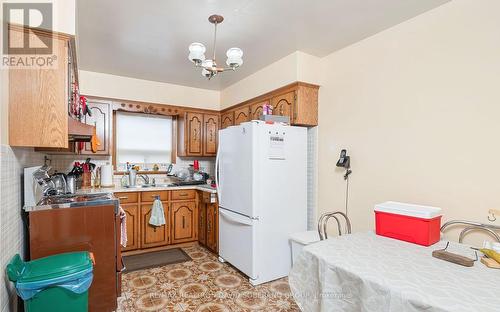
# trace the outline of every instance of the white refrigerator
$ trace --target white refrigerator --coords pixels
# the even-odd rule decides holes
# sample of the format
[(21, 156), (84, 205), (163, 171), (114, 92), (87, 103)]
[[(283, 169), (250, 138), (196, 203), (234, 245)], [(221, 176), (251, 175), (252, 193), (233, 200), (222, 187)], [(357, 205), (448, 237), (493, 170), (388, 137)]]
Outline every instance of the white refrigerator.
[(291, 268), (291, 254), (289, 234), (305, 231), (307, 227), (307, 128), (263, 123), (265, 122), (252, 121), (236, 126), (232, 126), (219, 131), (219, 145), (216, 162), (216, 174), (219, 205), (219, 260), (228, 262), (249, 277), (250, 283), (256, 285), (287, 276)]

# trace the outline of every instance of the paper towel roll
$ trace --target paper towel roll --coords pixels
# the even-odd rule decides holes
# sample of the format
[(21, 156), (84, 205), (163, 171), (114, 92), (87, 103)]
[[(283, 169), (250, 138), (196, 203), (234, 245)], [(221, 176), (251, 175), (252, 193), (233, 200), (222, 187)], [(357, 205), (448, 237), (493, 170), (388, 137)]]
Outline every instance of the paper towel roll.
[(113, 170), (112, 165), (102, 165), (101, 168), (101, 186), (104, 187), (108, 187), (113, 186)]

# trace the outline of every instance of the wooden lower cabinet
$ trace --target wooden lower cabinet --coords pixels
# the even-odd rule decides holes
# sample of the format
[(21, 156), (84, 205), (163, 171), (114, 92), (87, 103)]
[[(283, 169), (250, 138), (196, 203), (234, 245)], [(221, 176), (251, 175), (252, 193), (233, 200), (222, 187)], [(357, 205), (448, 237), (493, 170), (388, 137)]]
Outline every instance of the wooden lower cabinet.
[(216, 253), (218, 253), (218, 209), (217, 204), (207, 204), (206, 207), (206, 244), (207, 248)]
[(156, 227), (149, 224), (153, 203), (141, 205), (141, 248), (146, 248), (164, 246), (170, 244), (170, 240), (169, 215), (169, 207), (168, 203), (164, 202), (163, 205), (164, 210), (166, 223), (165, 225)]
[(207, 211), (206, 206), (204, 203), (200, 203), (199, 207), (198, 216), (198, 242), (203, 245), (206, 245), (207, 241), (206, 230), (207, 232), (207, 226), (206, 222), (207, 218)]
[(172, 212), (171, 226), (172, 230), (172, 243), (179, 243), (192, 241), (197, 239), (196, 216), (196, 201), (187, 201), (185, 202), (171, 202)]
[[(126, 213), (127, 231), (127, 247), (122, 247), (120, 251), (137, 253), (146, 252), (150, 248), (158, 248), (181, 243), (197, 242), (216, 253), (218, 249), (218, 212), (216, 203), (210, 203), (210, 193), (188, 189), (184, 190), (159, 191), (124, 192), (113, 194), (120, 200), (120, 204)], [(154, 197), (160, 196), (164, 209), (166, 224), (162, 226), (156, 227), (149, 224)]]
[(139, 239), (139, 231), (140, 223), (139, 219), (140, 219), (139, 207), (136, 203), (135, 205), (121, 205), (126, 214), (127, 234), (127, 247), (122, 247), (122, 251), (136, 250), (136, 249), (140, 248)]
[(218, 232), (219, 234), (218, 225), (218, 205), (216, 201), (212, 202), (211, 198), (211, 194), (203, 192), (200, 197), (199, 210), (199, 214), (198, 237), (199, 235), (198, 242), (203, 245), (214, 253), (218, 253)]

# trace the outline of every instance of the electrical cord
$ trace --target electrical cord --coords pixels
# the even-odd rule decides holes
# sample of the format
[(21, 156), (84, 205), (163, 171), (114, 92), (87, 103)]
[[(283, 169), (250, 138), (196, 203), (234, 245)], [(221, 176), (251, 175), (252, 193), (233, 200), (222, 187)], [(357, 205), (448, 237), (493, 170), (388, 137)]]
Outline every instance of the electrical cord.
[(349, 177), (347, 176), (345, 180), (346, 180), (346, 188), (345, 205), (345, 213), (347, 217), (348, 214), (348, 209), (349, 193)]

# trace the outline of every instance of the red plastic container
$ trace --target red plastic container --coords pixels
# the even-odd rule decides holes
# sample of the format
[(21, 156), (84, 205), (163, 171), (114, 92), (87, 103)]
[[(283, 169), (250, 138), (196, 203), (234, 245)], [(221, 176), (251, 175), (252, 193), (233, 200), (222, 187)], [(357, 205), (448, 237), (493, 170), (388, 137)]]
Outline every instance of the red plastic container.
[(440, 208), (407, 204), (394, 202), (387, 202), (375, 206), (376, 234), (425, 246), (429, 246), (436, 243), (440, 240), (441, 212)]

